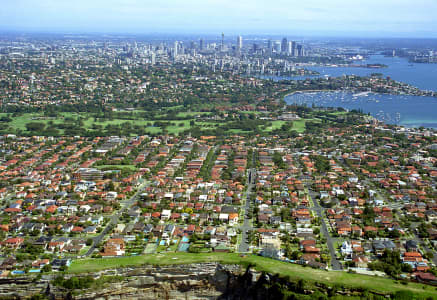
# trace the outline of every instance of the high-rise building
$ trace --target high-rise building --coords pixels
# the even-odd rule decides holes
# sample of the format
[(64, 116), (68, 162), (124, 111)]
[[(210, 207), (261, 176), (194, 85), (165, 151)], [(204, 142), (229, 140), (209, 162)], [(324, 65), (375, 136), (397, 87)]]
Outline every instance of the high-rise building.
[(284, 37), (282, 40), (281, 47), (281, 52), (286, 54), (288, 45), (287, 38)]
[(178, 55), (178, 41), (175, 41), (174, 44), (174, 52), (173, 52), (175, 59)]
[(272, 51), (273, 45), (272, 41), (269, 39), (267, 45), (267, 51), (270, 53)]
[(238, 36), (237, 39), (237, 49), (240, 50), (242, 49), (243, 45), (243, 41), (242, 36)]
[(274, 49), (276, 53), (280, 53), (281, 51), (281, 44), (278, 40), (276, 43), (275, 41), (274, 48)]
[(292, 47), (291, 54), (293, 56), (297, 56), (296, 43), (297, 42), (292, 41), (292, 44), (291, 49)]
[(154, 65), (156, 64), (156, 55), (153, 51), (151, 55), (151, 64)]
[(293, 43), (292, 41), (288, 41), (287, 46), (287, 52), (286, 50), (287, 55), (292, 55), (293, 51)]
[(204, 50), (204, 43), (203, 39), (200, 39), (199, 46), (199, 47), (201, 51)]
[(305, 56), (305, 54), (303, 45), (297, 45), (297, 56)]
[(219, 50), (224, 51), (224, 34), (222, 31), (221, 40), (221, 49)]

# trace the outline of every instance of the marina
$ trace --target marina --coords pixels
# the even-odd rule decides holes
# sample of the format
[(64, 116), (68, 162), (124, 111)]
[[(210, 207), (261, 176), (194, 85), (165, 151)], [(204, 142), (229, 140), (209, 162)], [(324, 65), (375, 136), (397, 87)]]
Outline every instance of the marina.
[[(319, 75), (311, 76), (295, 76), (291, 77), (287, 76), (269, 76), (265, 75), (260, 77), (267, 79), (278, 80), (284, 79), (303, 80), (310, 78), (319, 78), (340, 77), (345, 75), (369, 76), (373, 73), (380, 73), (385, 77), (389, 77), (394, 80), (406, 83), (424, 90), (437, 91), (437, 67), (435, 64), (417, 63), (410, 63), (407, 59), (398, 57), (388, 57), (381, 55), (372, 55), (366, 60), (359, 62), (363, 66), (369, 64), (377, 64), (386, 65), (386, 68), (379, 68), (377, 69), (361, 67), (333, 66), (305, 66), (305, 68), (311, 71), (315, 71), (319, 73)], [(354, 66), (358, 62), (353, 62)]]
[(337, 108), (341, 107), (347, 110), (361, 110), (365, 113), (368, 113), (379, 120), (391, 124), (401, 125), (407, 127), (422, 127), (437, 128), (437, 99), (432, 97), (424, 97), (405, 95), (395, 95), (379, 94), (368, 92), (355, 94), (346, 92), (311, 92), (309, 93), (297, 93), (286, 96), (284, 100), (289, 104), (298, 104), (310, 106), (331, 107)]

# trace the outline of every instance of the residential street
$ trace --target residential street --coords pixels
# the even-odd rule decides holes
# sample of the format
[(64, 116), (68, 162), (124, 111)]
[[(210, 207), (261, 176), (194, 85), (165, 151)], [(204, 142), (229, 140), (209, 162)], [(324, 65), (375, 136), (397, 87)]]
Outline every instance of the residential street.
[[(238, 248), (238, 252), (245, 253), (249, 252), (250, 245), (248, 242), (248, 234), (253, 228), (251, 222), (251, 218), (249, 218), (249, 213), (251, 210), (252, 203), (251, 198), (251, 194), (255, 186), (256, 180), (256, 168), (248, 169), (247, 188), (246, 195), (246, 199), (244, 207), (244, 219), (243, 224), (240, 228), (242, 232), (242, 236), (240, 244)], [(256, 165), (255, 164), (255, 153), (252, 154), (252, 166)]]
[(341, 270), (343, 269), (341, 263), (337, 260), (336, 255), (333, 238), (331, 237), (324, 219), (324, 208), (320, 206), (320, 205), (316, 198), (315, 198), (317, 194), (314, 192), (307, 186), (309, 193), (310, 196), (314, 205), (313, 209), (317, 214), (321, 221), (321, 232), (326, 239), (328, 248), (331, 256), (331, 265), (333, 270)]
[(99, 235), (93, 238), (93, 243), (84, 256), (88, 257), (89, 256), (93, 253), (97, 245), (103, 240), (105, 236), (112, 228), (112, 227), (118, 223), (119, 219), (124, 212), (130, 207), (134, 204), (137, 199), (137, 196), (142, 193), (143, 190), (147, 187), (147, 183), (142, 183), (139, 187), (138, 191), (130, 198), (126, 201), (121, 203), (121, 207), (120, 210), (110, 217), (110, 220), (106, 226)]
[(241, 242), (238, 249), (238, 252), (245, 253), (249, 252), (248, 233), (252, 228), (251, 222), (251, 218), (249, 218), (248, 214), (251, 208), (252, 201), (251, 200), (251, 194), (253, 189), (255, 185), (256, 177), (256, 170), (254, 169), (250, 169), (248, 174), (248, 185), (246, 197), (246, 200), (244, 208), (244, 221), (242, 227), (241, 225), (242, 237)]

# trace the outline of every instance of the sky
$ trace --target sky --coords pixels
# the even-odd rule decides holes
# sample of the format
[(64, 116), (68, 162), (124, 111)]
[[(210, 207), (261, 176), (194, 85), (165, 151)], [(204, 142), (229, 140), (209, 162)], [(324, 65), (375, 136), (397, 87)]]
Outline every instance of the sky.
[(277, 34), (327, 36), (399, 37), (437, 37), (437, 0), (278, 0), (96, 0), (0, 0), (0, 31), (48, 32), (61, 33), (116, 33), (147, 34), (154, 33), (215, 34), (220, 31), (229, 34)]

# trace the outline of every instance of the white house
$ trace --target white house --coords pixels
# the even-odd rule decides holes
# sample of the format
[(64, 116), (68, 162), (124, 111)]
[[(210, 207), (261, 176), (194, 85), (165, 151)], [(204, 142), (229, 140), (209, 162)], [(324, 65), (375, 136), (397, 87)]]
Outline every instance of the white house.
[(219, 218), (220, 221), (227, 222), (228, 220), (229, 215), (226, 213), (220, 213)]
[(340, 252), (344, 255), (349, 255), (353, 253), (352, 247), (350, 243), (347, 242), (349, 241), (344, 241), (340, 249)]
[(161, 214), (161, 220), (166, 220), (170, 219), (171, 214), (171, 210), (163, 210)]

